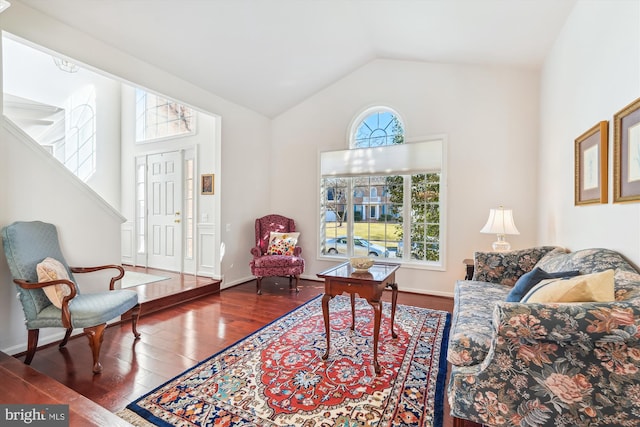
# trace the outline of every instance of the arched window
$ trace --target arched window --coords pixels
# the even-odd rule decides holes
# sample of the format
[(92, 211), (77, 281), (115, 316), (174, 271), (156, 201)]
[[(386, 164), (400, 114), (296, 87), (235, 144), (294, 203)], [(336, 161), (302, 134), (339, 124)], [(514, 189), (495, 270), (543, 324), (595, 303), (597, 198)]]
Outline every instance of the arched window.
[[(338, 257), (365, 256), (392, 258), (405, 262), (442, 266), (441, 187), (443, 160), (443, 137), (427, 138), (407, 144), (405, 137), (405, 127), (399, 114), (387, 107), (377, 107), (366, 110), (354, 119), (349, 134), (349, 149), (321, 153), (321, 223), (320, 238), (322, 255)], [(339, 201), (328, 196), (337, 193), (353, 196)]]
[(355, 130), (351, 134), (350, 148), (361, 148), (383, 146), (395, 144), (400, 144), (404, 142), (404, 127), (397, 114), (390, 110), (385, 109), (381, 109), (370, 113), (364, 113), (367, 115), (357, 122)]

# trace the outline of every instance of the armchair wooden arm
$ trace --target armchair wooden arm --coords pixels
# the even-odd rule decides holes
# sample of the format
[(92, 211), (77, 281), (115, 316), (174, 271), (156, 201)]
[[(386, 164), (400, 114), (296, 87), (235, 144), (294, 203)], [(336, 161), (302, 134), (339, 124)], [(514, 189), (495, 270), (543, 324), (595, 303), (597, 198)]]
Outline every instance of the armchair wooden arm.
[[(61, 319), (64, 327), (68, 329), (72, 328), (71, 320), (71, 316), (68, 305), (71, 300), (77, 295), (77, 291), (76, 284), (72, 281), (63, 279), (43, 282), (38, 282), (34, 283), (19, 279), (15, 279), (13, 282), (25, 289), (37, 289), (59, 284), (66, 285), (70, 290), (69, 294), (63, 298), (61, 309), (62, 313)], [(86, 273), (110, 269), (117, 269), (119, 273), (111, 278), (109, 289), (114, 290), (116, 281), (121, 279), (124, 275), (124, 268), (118, 265), (101, 265), (103, 266), (85, 267), (70, 267), (70, 270), (74, 273)]]
[(61, 310), (62, 312), (61, 319), (64, 327), (67, 329), (71, 329), (71, 315), (68, 307), (69, 303), (77, 294), (76, 284), (70, 280), (62, 279), (33, 283), (19, 279), (14, 279), (14, 283), (15, 283), (25, 289), (37, 289), (60, 284), (65, 285), (70, 289), (70, 293), (63, 298)]
[(114, 291), (115, 287), (115, 282), (123, 278), (125, 272), (123, 267), (118, 265), (101, 265), (103, 266), (87, 267), (69, 267), (73, 273), (86, 273), (98, 271), (108, 269), (116, 269), (120, 272), (117, 276), (113, 276), (110, 281), (109, 289)]

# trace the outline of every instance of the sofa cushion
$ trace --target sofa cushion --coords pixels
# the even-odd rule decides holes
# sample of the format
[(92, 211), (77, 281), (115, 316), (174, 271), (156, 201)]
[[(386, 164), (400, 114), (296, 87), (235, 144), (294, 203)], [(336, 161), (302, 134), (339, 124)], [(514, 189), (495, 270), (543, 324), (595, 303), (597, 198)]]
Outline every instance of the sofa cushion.
[(527, 273), (526, 273), (519, 278), (507, 296), (506, 301), (509, 302), (518, 302), (535, 286), (543, 280), (550, 279), (572, 277), (578, 275), (580, 271), (568, 271), (564, 272), (548, 273), (536, 266), (534, 269)]
[(628, 301), (634, 299), (640, 299), (640, 273), (623, 270), (616, 270), (614, 277), (615, 287), (615, 297), (616, 301)]
[(493, 311), (496, 301), (503, 301), (511, 288), (504, 285), (472, 281), (457, 281), (455, 288), (455, 301), (452, 319), (452, 327), (450, 333), (447, 358), (454, 365), (460, 366), (475, 365), (484, 360), (490, 348), (493, 332), (492, 321)]
[(551, 279), (542, 281), (532, 289), (523, 297), (521, 302), (535, 303), (552, 302), (614, 302), (614, 270), (605, 270), (607, 271), (592, 274), (582, 275), (566, 279)]
[(473, 281), (496, 283), (513, 286), (522, 275), (532, 270), (541, 259), (546, 254), (557, 248), (552, 246), (543, 246), (527, 249), (505, 252), (475, 252), (474, 257), (474, 272)]
[(612, 250), (599, 248), (585, 249), (567, 253), (558, 252), (554, 251), (547, 254), (541, 259), (536, 266), (550, 273), (554, 272), (574, 270), (578, 270), (583, 274), (587, 274), (604, 271), (609, 269), (633, 272), (638, 272), (617, 252)]

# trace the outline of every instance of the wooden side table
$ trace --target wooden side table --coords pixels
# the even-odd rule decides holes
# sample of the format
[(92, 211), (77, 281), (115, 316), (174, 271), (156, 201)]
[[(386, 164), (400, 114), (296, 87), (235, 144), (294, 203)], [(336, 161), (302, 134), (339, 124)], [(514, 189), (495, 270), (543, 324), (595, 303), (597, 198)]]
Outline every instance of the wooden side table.
[(472, 259), (464, 259), (463, 262), (464, 263), (466, 267), (466, 271), (465, 280), (472, 280), (474, 273), (474, 260)]
[(328, 358), (330, 349), (330, 324), (329, 301), (335, 296), (345, 292), (350, 294), (352, 313), (352, 331), (355, 327), (355, 293), (366, 300), (374, 308), (374, 341), (373, 356), (375, 373), (379, 374), (381, 370), (377, 360), (378, 337), (380, 329), (382, 306), (381, 297), (384, 290), (388, 287), (392, 289), (391, 323), (392, 338), (398, 338), (394, 330), (394, 325), (398, 288), (395, 282), (395, 271), (399, 268), (398, 264), (376, 263), (366, 272), (358, 272), (347, 262), (317, 274), (317, 276), (325, 280), (325, 293), (322, 299), (322, 305), (326, 334), (327, 345), (326, 352), (322, 357), (323, 361)]

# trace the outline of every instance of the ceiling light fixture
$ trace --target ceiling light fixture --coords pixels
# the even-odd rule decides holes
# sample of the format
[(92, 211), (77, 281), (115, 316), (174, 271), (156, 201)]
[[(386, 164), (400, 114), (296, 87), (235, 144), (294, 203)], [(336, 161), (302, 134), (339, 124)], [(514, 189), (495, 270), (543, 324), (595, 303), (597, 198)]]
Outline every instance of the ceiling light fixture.
[(70, 73), (74, 73), (78, 71), (79, 67), (74, 63), (64, 59), (56, 57), (53, 57), (53, 60), (56, 66), (61, 70)]
[(4, 12), (7, 9), (11, 6), (11, 3), (9, 1), (5, 0), (0, 0), (0, 13)]

